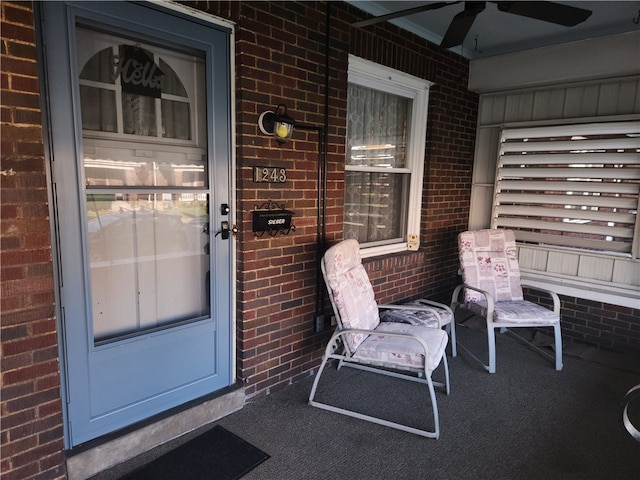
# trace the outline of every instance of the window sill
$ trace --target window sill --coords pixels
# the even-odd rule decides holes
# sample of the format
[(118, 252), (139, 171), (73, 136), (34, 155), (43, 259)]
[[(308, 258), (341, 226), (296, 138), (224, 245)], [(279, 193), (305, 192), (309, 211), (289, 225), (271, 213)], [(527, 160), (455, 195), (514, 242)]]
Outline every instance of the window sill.
[(409, 249), (407, 244), (407, 242), (400, 243), (380, 246), (364, 248), (361, 248), (360, 251), (361, 258), (368, 258), (387, 255), (397, 253), (413, 251), (418, 250), (417, 246), (415, 249)]

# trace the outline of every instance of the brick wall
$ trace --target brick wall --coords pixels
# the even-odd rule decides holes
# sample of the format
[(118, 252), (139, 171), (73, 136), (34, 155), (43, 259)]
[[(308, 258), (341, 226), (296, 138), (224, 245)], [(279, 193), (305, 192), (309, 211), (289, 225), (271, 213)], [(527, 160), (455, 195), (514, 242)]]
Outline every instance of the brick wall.
[[(609, 351), (633, 353), (637, 355), (640, 350), (640, 309), (608, 304), (600, 302), (561, 295), (561, 321), (563, 338), (565, 342), (572, 341)], [(528, 299), (552, 307), (549, 297), (535, 295), (535, 292), (526, 290)]]
[[(238, 268), (238, 377), (245, 382), (249, 396), (276, 390), (304, 375), (317, 364), (328, 335), (312, 333), (317, 287), (317, 240), (318, 138), (317, 132), (296, 130), (292, 142), (282, 146), (261, 134), (256, 124), (259, 113), (284, 102), (296, 121), (314, 125), (323, 125), (326, 5), (319, 2), (255, 2), (242, 4), (234, 14), (237, 22), (238, 174), (239, 263)], [(329, 133), (326, 204), (327, 245), (341, 239), (343, 216), (347, 70), (349, 53), (436, 83), (431, 89), (423, 206), (421, 250), (364, 261), (381, 303), (427, 296), (447, 302), (457, 279), (456, 235), (467, 225), (478, 96), (466, 91), (469, 63), (389, 24), (358, 30), (349, 26), (364, 13), (343, 3), (331, 2)], [(251, 211), (270, 199), (295, 212), (296, 231), (287, 236), (257, 237), (251, 232)], [(289, 180), (285, 185), (252, 183), (252, 167), (256, 164), (286, 168)]]
[[(317, 257), (322, 247), (318, 245), (318, 170), (322, 162), (321, 135), (324, 124), (325, 82), (325, 33), (327, 23), (325, 5), (314, 2), (253, 2), (241, 4), (238, 19), (237, 41), (238, 189), (238, 254), (237, 353), (238, 377), (244, 381), (250, 396), (275, 390), (307, 374), (318, 362), (327, 334), (313, 334), (313, 320), (316, 309)], [(327, 152), (326, 238), (331, 241), (340, 237), (342, 223), (342, 172), (344, 161), (346, 70), (347, 52), (344, 44), (345, 28), (331, 19), (331, 54), (329, 86), (330, 91)], [(252, 211), (265, 205), (268, 200), (294, 212), (295, 230), (286, 235), (257, 237), (252, 230)], [(291, 143), (281, 145), (260, 132), (256, 122), (261, 112), (274, 109), (280, 103), (286, 104), (289, 113), (296, 121), (317, 128), (295, 129)], [(253, 183), (253, 166), (267, 166), (287, 169), (286, 184)]]
[(2, 69), (1, 80), (2, 96), (1, 119), (2, 136), (1, 195), (1, 332), (2, 343), (0, 412), (2, 416), (1, 435), (1, 475), (4, 480), (35, 478), (65, 478), (57, 334), (54, 305), (53, 277), (45, 168), (43, 153), (41, 117), (32, 9), (30, 3), (1, 2), (1, 53)]
[(640, 308), (632, 308), (606, 304), (599, 302), (562, 296), (562, 317), (563, 337), (575, 341), (607, 350), (639, 353), (640, 349)]

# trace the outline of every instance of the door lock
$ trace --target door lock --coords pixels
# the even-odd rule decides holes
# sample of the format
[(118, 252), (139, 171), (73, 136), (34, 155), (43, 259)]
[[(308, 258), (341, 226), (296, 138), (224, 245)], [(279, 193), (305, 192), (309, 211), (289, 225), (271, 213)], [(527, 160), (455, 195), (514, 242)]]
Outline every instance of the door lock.
[(224, 240), (228, 239), (231, 233), (235, 235), (238, 231), (238, 229), (236, 225), (232, 225), (231, 228), (228, 221), (222, 221), (221, 224), (221, 230), (215, 233), (216, 238), (220, 233), (222, 239)]

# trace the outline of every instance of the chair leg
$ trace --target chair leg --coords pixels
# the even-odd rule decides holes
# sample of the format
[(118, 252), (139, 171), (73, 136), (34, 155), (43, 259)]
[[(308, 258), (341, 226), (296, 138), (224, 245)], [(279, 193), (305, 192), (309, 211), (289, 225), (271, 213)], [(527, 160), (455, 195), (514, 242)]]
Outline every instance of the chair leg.
[(555, 340), (556, 360), (556, 364), (555, 368), (557, 371), (561, 371), (563, 367), (562, 354), (562, 345), (561, 330), (560, 325), (558, 322), (554, 327)]
[(489, 373), (495, 373), (496, 369), (496, 346), (495, 331), (494, 327), (488, 325), (487, 332), (488, 340), (489, 360), (489, 364), (488, 369)]
[[(434, 387), (432, 380), (430, 375), (427, 375), (428, 386), (430, 394), (431, 401), (433, 409), (434, 426), (435, 426), (433, 434), (433, 438), (438, 439), (439, 437), (439, 416)], [(447, 392), (448, 394), (448, 387)], [(447, 382), (448, 385), (448, 379)]]
[(308, 401), (309, 405), (315, 405), (314, 396), (322, 373), (326, 365), (327, 361), (329, 357), (328, 355), (324, 355), (321, 365), (315, 377)]
[[(327, 404), (314, 400), (319, 381), (329, 358), (337, 358), (338, 356), (326, 353), (313, 383), (308, 402), (309, 405), (336, 413), (338, 413), (385, 426), (393, 428), (425, 437), (439, 439), (439, 416), (435, 391), (434, 384), (432, 380), (432, 372), (426, 372), (426, 379), (419, 380), (414, 377), (414, 381), (418, 381), (423, 384), (427, 384), (432, 404), (434, 419), (434, 430), (430, 431), (424, 430), (385, 420)], [(446, 383), (445, 384), (447, 394), (449, 394), (450, 389), (448, 365), (445, 354), (441, 359), (444, 363)], [(370, 371), (376, 371), (377, 369), (361, 365), (352, 364), (347, 362), (343, 365)], [(394, 373), (392, 376), (405, 377), (407, 380), (412, 378)], [(378, 370), (376, 373), (380, 373), (388, 375), (392, 373)]]
[(446, 356), (447, 355), (443, 355), (442, 360), (443, 366), (445, 373), (445, 386), (446, 394), (449, 395), (450, 393), (450, 382), (449, 375), (448, 362)]
[(456, 335), (455, 322), (455, 318), (452, 318), (452, 320), (450, 324), (446, 326), (447, 332), (450, 336), (451, 341), (451, 345), (452, 357), (456, 357), (457, 355), (457, 344)]

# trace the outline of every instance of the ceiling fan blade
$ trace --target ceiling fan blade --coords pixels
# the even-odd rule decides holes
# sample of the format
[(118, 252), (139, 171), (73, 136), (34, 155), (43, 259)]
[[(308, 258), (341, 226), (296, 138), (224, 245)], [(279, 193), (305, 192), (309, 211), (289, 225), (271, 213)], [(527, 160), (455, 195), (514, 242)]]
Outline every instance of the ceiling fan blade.
[(465, 10), (455, 15), (442, 40), (440, 46), (444, 48), (450, 48), (462, 44), (477, 16), (480, 13), (485, 9), (486, 2), (465, 2)]
[(591, 16), (592, 11), (568, 5), (547, 1), (497, 1), (497, 6), (499, 10), (505, 12), (523, 16), (561, 25), (566, 26), (574, 26), (583, 22)]
[(376, 24), (400, 17), (437, 9), (453, 4), (460, 3), (460, 1), (456, 1), (452, 2), (437, 2), (412, 8), (383, 15), (362, 21), (354, 22), (351, 26), (358, 28)]

